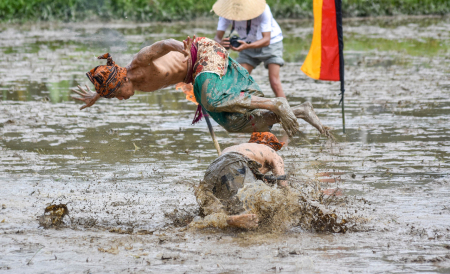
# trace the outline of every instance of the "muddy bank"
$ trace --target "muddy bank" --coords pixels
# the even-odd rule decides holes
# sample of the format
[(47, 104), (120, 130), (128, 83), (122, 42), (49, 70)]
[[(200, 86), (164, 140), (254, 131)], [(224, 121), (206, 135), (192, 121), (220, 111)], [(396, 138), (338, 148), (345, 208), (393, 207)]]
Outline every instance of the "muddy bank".
[[(450, 212), (449, 195), (450, 147), (448, 121), (450, 117), (449, 38), (449, 20), (427, 19), (398, 21), (354, 22), (346, 28), (346, 115), (347, 134), (342, 136), (338, 83), (312, 81), (298, 70), (308, 49), (312, 28), (303, 22), (290, 22), (283, 26), (286, 35), (285, 54), (289, 62), (281, 69), (283, 86), (292, 106), (310, 100), (324, 125), (333, 127), (337, 143), (320, 138), (312, 127), (300, 120), (302, 134), (295, 137), (280, 152), (286, 162), (286, 169), (293, 180), (320, 180), (326, 188), (341, 188), (343, 196), (335, 201), (352, 215), (367, 218), (359, 230), (344, 234), (316, 233), (296, 226), (282, 233), (245, 232), (237, 230), (186, 230), (182, 222), (197, 211), (193, 188), (216, 153), (205, 124), (190, 125), (196, 107), (187, 101), (184, 95), (173, 87), (150, 94), (139, 93), (128, 101), (103, 100), (87, 111), (78, 111), (79, 105), (68, 98), (68, 88), (88, 82), (83, 73), (98, 63), (92, 57), (110, 50), (114, 51), (122, 65), (146, 42), (168, 36), (185, 37), (183, 26), (124, 25), (110, 26), (111, 30), (100, 30), (106, 26), (84, 26), (56, 25), (15, 29), (2, 24), (0, 35), (0, 100), (0, 205), (0, 268), (2, 272), (105, 272), (258, 272), (314, 272), (335, 271), (445, 272), (450, 270), (449, 247)], [(50, 203), (67, 204), (70, 214), (65, 219), (66, 226), (58, 230), (40, 228), (37, 219)], [(248, 141), (249, 134), (229, 134), (216, 125), (215, 130), (222, 147)], [(253, 73), (266, 95), (272, 96), (266, 70), (258, 67)], [(98, 44), (98, 33), (116, 38), (112, 44)], [(208, 35), (215, 33), (212, 26), (198, 26), (197, 33)], [(282, 127), (275, 126), (276, 136), (283, 136)]]

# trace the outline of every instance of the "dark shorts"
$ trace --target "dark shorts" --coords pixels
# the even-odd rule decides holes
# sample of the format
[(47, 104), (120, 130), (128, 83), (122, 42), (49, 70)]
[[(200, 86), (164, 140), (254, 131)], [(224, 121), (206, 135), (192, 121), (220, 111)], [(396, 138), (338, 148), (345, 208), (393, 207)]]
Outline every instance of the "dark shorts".
[(242, 204), (236, 196), (237, 192), (245, 185), (261, 179), (263, 175), (259, 172), (260, 164), (239, 153), (233, 152), (223, 154), (210, 164), (205, 174), (204, 178), (196, 192), (196, 196), (204, 215), (208, 215), (214, 213), (225, 213), (231, 215), (241, 214), (245, 211)]
[(240, 52), (238, 58), (235, 60), (241, 64), (245, 63), (250, 65), (255, 68), (262, 62), (267, 70), (269, 64), (277, 64), (281, 66), (285, 64), (283, 57), (283, 42), (279, 40), (279, 42), (272, 44), (266, 47), (253, 49), (247, 49)]

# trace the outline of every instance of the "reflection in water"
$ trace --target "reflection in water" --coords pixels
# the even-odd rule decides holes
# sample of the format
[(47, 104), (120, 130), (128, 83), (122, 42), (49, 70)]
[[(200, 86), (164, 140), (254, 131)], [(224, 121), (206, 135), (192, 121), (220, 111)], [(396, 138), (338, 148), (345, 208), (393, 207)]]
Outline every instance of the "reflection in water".
[(367, 144), (367, 131), (365, 129), (361, 129), (360, 132), (360, 142), (363, 144)]
[(69, 94), (67, 91), (73, 86), (73, 82), (65, 80), (64, 81), (49, 83), (47, 84), (47, 88), (49, 92), (49, 96), (52, 103), (56, 103), (69, 100)]

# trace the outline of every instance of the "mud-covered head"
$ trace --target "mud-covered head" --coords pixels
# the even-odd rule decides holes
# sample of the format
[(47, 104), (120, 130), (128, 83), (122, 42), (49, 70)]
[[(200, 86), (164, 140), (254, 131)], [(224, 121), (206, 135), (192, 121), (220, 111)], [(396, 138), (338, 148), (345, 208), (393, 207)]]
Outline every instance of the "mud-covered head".
[(254, 143), (267, 145), (276, 151), (280, 150), (285, 143), (283, 142), (279, 142), (279, 141), (275, 135), (269, 132), (253, 132), (251, 137), (249, 141), (249, 143)]
[(96, 67), (92, 69), (88, 72), (86, 74), (89, 79), (94, 85), (97, 93), (101, 96), (105, 98), (114, 98), (115, 94), (120, 87), (126, 80), (127, 69), (116, 65), (109, 53), (106, 53), (96, 58), (101, 59), (107, 59), (107, 65), (101, 65)]

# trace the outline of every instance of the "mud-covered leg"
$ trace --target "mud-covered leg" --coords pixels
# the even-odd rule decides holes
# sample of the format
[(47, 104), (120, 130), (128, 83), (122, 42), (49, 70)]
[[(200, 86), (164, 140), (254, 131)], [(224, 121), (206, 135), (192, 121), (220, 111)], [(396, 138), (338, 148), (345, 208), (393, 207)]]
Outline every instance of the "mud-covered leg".
[(287, 133), (290, 137), (294, 136), (299, 130), (299, 125), (296, 118), (289, 105), (286, 99), (281, 97), (275, 98), (266, 98), (254, 96), (251, 96), (251, 104), (249, 108), (254, 109), (265, 109), (271, 111), (277, 115), (282, 126)]
[(312, 105), (310, 102), (306, 102), (298, 106), (292, 108), (292, 110), (295, 116), (304, 120), (316, 128), (321, 134), (333, 139), (334, 139), (333, 135), (329, 132), (330, 128), (322, 125), (320, 121), (320, 120), (316, 114)]
[(229, 216), (227, 219), (227, 224), (230, 226), (242, 228), (247, 229), (254, 229), (258, 227), (258, 224), (259, 220), (256, 214), (243, 214), (241, 215), (237, 215)]
[(199, 185), (199, 186), (195, 188), (195, 195), (198, 203), (200, 207), (200, 209), (204, 215), (209, 215), (215, 213), (225, 213), (225, 210), (223, 205), (218, 198), (213, 195), (212, 188), (213, 186), (208, 184), (203, 180), (202, 180)]
[(271, 111), (263, 109), (259, 109), (255, 111), (250, 112), (252, 113), (246, 118), (249, 120), (247, 124), (242, 128), (238, 131), (244, 133), (263, 132), (267, 132), (271, 131), (273, 125), (279, 123), (280, 121), (277, 115)]

